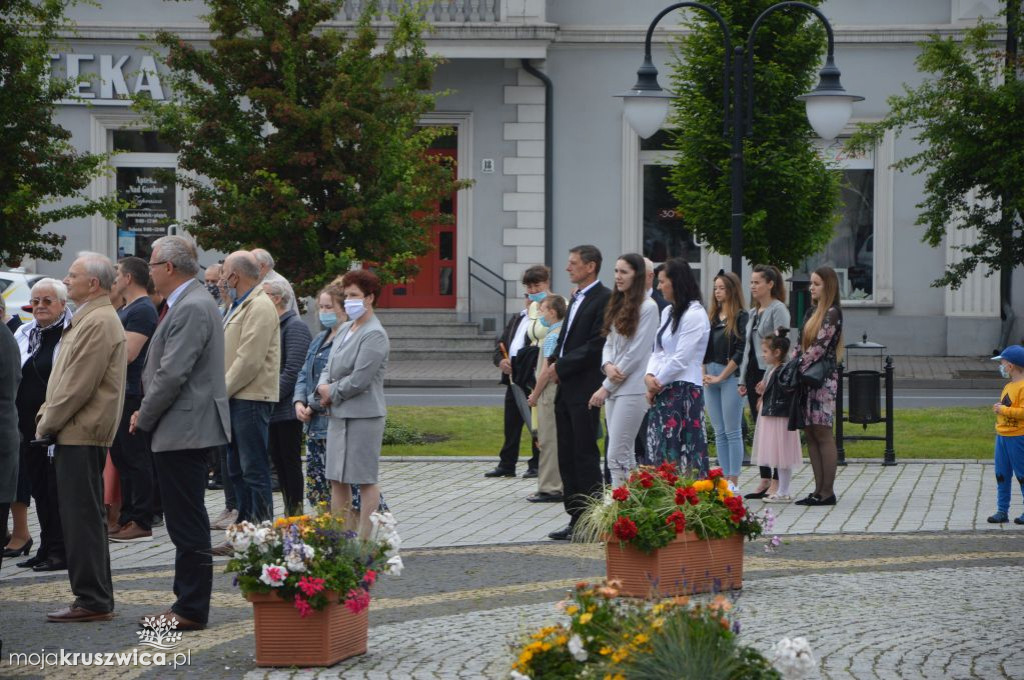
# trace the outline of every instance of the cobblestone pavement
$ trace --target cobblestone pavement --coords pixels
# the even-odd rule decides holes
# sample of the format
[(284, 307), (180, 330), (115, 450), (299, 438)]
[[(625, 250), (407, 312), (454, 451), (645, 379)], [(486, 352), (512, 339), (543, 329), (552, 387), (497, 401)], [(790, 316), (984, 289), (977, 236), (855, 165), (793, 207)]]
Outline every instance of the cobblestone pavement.
[[(1024, 634), (1019, 633), (1020, 568), (1024, 563), (1024, 528), (1010, 524), (997, 527), (984, 523), (995, 495), (991, 467), (977, 463), (850, 465), (839, 474), (840, 504), (830, 508), (774, 507), (785, 546), (775, 555), (765, 555), (760, 544), (747, 544), (746, 584), (737, 604), (745, 641), (765, 649), (784, 635), (806, 635), (822, 658), (822, 678), (1024, 678)], [(601, 577), (604, 568), (599, 546), (545, 541), (544, 534), (565, 520), (559, 505), (531, 505), (522, 499), (536, 487), (529, 479), (483, 479), (484, 464), (387, 461), (382, 466), (384, 490), (400, 522), (407, 568), (402, 577), (383, 579), (373, 595), (369, 654), (331, 668), (288, 672), (253, 667), (251, 612), (226, 575), (217, 573), (210, 630), (186, 634), (181, 646), (191, 651), (191, 674), (197, 677), (504, 678), (511, 643), (526, 629), (557, 617), (552, 605), (579, 579)], [(178, 677), (170, 668), (67, 668), (42, 670), (8, 665), (8, 653), (47, 650), (132, 651), (139, 616), (163, 611), (171, 600), (173, 549), (161, 528), (152, 543), (111, 545), (118, 616), (112, 622), (63, 626), (44, 623), (44, 614), (70, 602), (66, 572), (43, 577), (17, 568), (7, 558), (0, 573), (0, 637), (4, 640), (0, 677)], [(796, 491), (806, 493), (811, 471), (802, 468), (796, 479)], [(211, 514), (220, 511), (220, 493), (206, 495)]]

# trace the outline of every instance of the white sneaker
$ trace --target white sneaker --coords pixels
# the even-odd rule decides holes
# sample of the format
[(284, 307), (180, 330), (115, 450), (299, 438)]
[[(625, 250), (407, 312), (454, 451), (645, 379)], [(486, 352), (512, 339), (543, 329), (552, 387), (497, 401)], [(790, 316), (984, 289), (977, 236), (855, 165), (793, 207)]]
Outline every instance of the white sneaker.
[(763, 499), (763, 502), (768, 503), (778, 503), (783, 504), (792, 503), (792, 496), (788, 495), (783, 495), (773, 494)]
[(236, 521), (238, 514), (237, 510), (231, 509), (226, 509), (211, 523), (210, 528), (216, 530), (225, 530)]

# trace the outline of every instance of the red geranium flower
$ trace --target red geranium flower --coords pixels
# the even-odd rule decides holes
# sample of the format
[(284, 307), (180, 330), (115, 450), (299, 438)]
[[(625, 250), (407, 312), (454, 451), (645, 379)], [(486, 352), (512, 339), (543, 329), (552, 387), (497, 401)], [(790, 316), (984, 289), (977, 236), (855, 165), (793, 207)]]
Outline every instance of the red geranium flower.
[(637, 536), (637, 525), (627, 517), (620, 516), (613, 525), (613, 532), (616, 537), (622, 541), (628, 541)]
[(692, 505), (698, 504), (699, 500), (698, 494), (692, 486), (684, 488), (677, 488), (675, 492), (675, 504), (682, 505), (688, 502)]
[(666, 524), (675, 524), (675, 531), (677, 534), (681, 533), (685, 530), (686, 522), (685, 516), (682, 512), (677, 510), (670, 514), (666, 519)]
[(663, 462), (656, 470), (657, 474), (670, 484), (674, 484), (678, 479), (678, 477), (675, 473), (677, 469), (675, 464), (670, 462)]
[(649, 488), (653, 486), (653, 482), (654, 478), (649, 472), (644, 471), (640, 473), (639, 480), (641, 485), (645, 488)]
[(630, 494), (628, 488), (624, 485), (613, 490), (612, 494), (612, 498), (617, 501), (622, 502), (628, 499)]
[(708, 479), (714, 480), (715, 479), (723, 476), (723, 470), (719, 467), (710, 469), (708, 475)]
[(347, 594), (344, 604), (353, 614), (357, 614), (369, 607), (371, 597), (368, 591), (362, 588), (353, 588)]

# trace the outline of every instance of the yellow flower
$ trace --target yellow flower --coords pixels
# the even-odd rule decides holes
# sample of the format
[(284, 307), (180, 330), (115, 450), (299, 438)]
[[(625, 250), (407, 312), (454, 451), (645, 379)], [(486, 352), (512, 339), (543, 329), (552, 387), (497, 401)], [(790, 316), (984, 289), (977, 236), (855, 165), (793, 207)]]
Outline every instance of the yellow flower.
[(530, 661), (533, 657), (533, 653), (528, 650), (524, 650), (521, 654), (519, 658), (518, 662), (520, 666), (526, 666)]
[(604, 646), (599, 649), (599, 654), (606, 656), (612, 653), (613, 650), (610, 647)]
[(624, 676), (620, 673), (616, 673), (615, 675), (610, 674), (606, 674), (602, 680), (625, 680)]
[(664, 618), (659, 617), (653, 620), (651, 625), (654, 630), (660, 630), (664, 624)]
[(562, 646), (568, 643), (568, 637), (564, 635), (560, 635), (555, 638), (555, 644)]
[(718, 489), (723, 490), (728, 489), (728, 481), (723, 477), (719, 477), (717, 483)]
[(581, 624), (585, 624), (589, 622), (592, 618), (592, 613), (586, 612), (579, 617), (579, 621)]
[(650, 638), (646, 635), (642, 633), (638, 633), (640, 634), (635, 635), (632, 642), (636, 645), (640, 645), (648, 642)]
[(664, 609), (665, 605), (661, 603), (657, 603), (659, 604), (655, 604), (652, 608), (652, 613), (657, 614), (661, 613)]
[(694, 482), (693, 487), (697, 492), (709, 491), (714, 488), (714, 483), (710, 480), (701, 480)]
[(618, 663), (628, 658), (629, 654), (627, 648), (621, 647), (612, 654), (611, 659), (613, 663)]
[(565, 613), (571, 616), (575, 614), (579, 611), (579, 609), (576, 605), (572, 605), (568, 607), (567, 607), (565, 611), (567, 612)]
[(551, 643), (544, 642), (541, 647), (541, 651), (549, 651), (553, 648)]

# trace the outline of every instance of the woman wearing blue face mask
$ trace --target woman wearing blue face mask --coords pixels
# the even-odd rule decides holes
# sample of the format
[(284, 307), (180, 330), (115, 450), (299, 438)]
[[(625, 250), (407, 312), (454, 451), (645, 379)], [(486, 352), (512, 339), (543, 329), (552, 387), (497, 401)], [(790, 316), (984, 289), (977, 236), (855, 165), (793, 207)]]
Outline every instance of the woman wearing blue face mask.
[[(316, 391), (320, 406), (328, 409), (326, 453), (326, 476), (331, 486), (331, 511), (336, 514), (347, 513), (347, 526), (358, 530), (361, 537), (368, 538), (371, 527), (370, 516), (380, 505), (379, 462), (387, 412), (383, 386), (390, 346), (387, 334), (374, 313), (373, 306), (381, 291), (380, 280), (372, 272), (360, 269), (347, 272), (342, 279), (345, 312), (350, 320), (340, 328), (326, 365), (319, 377)], [(362, 498), (361, 509), (356, 513), (353, 506), (353, 489), (358, 486)]]
[(315, 392), (319, 377), (326, 366), (337, 333), (347, 319), (344, 310), (344, 292), (340, 284), (332, 283), (321, 290), (317, 297), (320, 324), (326, 329), (312, 340), (296, 384), (293, 399), (297, 419), (305, 423), (304, 429), (306, 436), (306, 465), (305, 486), (306, 498), (315, 508), (319, 503), (329, 504), (331, 496), (330, 486), (325, 475), (325, 455), (327, 431), (327, 416)]

